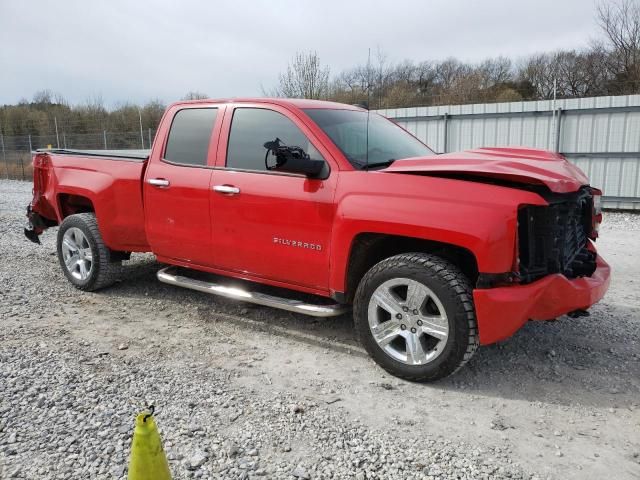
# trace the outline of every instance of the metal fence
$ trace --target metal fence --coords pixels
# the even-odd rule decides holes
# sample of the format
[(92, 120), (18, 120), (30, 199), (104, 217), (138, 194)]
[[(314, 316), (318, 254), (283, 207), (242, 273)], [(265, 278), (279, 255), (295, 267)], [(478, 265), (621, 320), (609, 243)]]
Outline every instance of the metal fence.
[(397, 122), (440, 153), (489, 146), (523, 146), (553, 150), (561, 153), (578, 166), (589, 176), (592, 185), (603, 189), (605, 196), (605, 207), (619, 209), (640, 209), (640, 95), (631, 95), (557, 100), (465, 105), (407, 108), (381, 110), (377, 111)]
[(63, 132), (37, 136), (33, 135), (7, 136), (0, 135), (0, 160), (3, 164), (0, 168), (0, 178), (9, 178), (27, 180), (31, 179), (32, 174), (31, 165), (31, 151), (41, 148), (96, 149), (149, 149), (157, 131), (149, 128), (142, 131), (120, 132), (110, 132), (105, 130), (92, 133), (73, 133)]

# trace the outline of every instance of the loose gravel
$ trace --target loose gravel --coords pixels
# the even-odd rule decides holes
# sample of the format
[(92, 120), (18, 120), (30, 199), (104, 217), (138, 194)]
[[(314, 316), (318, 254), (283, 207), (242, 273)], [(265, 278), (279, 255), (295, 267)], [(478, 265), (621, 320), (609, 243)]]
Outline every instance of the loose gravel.
[(30, 183), (0, 180), (0, 478), (36, 479), (125, 479), (134, 415), (151, 402), (157, 406), (156, 417), (174, 478), (379, 479), (449, 479), (638, 478), (640, 474), (640, 308), (638, 278), (640, 263), (635, 255), (640, 216), (608, 213), (601, 240), (603, 249), (618, 273), (609, 296), (586, 318), (529, 324), (507, 342), (480, 349), (467, 367), (453, 377), (432, 385), (411, 384), (388, 376), (369, 359), (355, 341), (349, 316), (322, 320), (216, 298), (158, 283), (154, 274), (160, 267), (151, 255), (134, 255), (127, 265), (124, 281), (98, 293), (80, 293), (65, 280), (55, 256), (55, 228), (45, 233), (41, 247), (23, 238), (24, 209), (30, 198)]

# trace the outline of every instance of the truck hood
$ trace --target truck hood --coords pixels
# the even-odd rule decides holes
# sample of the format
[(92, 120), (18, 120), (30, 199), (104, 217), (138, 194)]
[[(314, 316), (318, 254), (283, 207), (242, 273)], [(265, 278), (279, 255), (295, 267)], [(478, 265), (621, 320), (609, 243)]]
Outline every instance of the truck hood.
[(386, 172), (431, 175), (438, 176), (450, 175), (457, 177), (485, 177), (532, 185), (546, 185), (552, 192), (561, 193), (575, 192), (582, 186), (588, 184), (588, 179), (580, 169), (569, 162), (560, 154), (542, 150), (508, 147), (510, 148), (482, 148), (454, 153), (443, 154), (435, 156), (414, 158), (394, 162), (391, 166), (381, 171)]

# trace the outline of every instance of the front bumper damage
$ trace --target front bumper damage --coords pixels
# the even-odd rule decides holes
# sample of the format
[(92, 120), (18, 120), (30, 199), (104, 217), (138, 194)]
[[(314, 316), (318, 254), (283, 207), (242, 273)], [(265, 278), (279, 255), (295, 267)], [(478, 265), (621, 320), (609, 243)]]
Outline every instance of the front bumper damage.
[(590, 276), (570, 279), (559, 273), (550, 275), (528, 284), (484, 289), (474, 289), (473, 294), (481, 344), (491, 344), (511, 336), (529, 320), (552, 320), (559, 316), (578, 310), (585, 310), (600, 300), (606, 292), (610, 283), (610, 267), (601, 257), (597, 255), (595, 272)]

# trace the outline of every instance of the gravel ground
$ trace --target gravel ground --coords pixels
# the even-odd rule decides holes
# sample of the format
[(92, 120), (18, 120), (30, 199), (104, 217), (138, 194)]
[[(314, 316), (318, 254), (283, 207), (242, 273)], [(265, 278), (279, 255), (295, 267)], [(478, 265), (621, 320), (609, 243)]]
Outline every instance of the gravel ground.
[(65, 280), (55, 257), (55, 229), (44, 233), (42, 247), (29, 243), (22, 235), (24, 209), (30, 198), (30, 183), (0, 180), (0, 478), (125, 478), (134, 414), (151, 401), (158, 406), (157, 419), (174, 478), (334, 478), (377, 479), (442, 478), (582, 479), (597, 478), (631, 479), (640, 477), (640, 262), (637, 251), (640, 215), (607, 214), (599, 245), (616, 271), (611, 291), (588, 318), (530, 323), (507, 342), (480, 349), (467, 367), (454, 376), (432, 385), (413, 384), (388, 376), (372, 362), (355, 342), (350, 317), (319, 320), (271, 309), (232, 302), (158, 283), (154, 278), (159, 266), (150, 255), (135, 255), (126, 265), (126, 280), (100, 293), (80, 293)]

